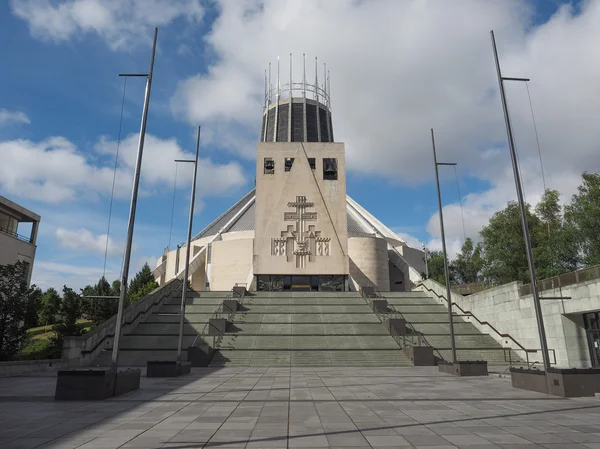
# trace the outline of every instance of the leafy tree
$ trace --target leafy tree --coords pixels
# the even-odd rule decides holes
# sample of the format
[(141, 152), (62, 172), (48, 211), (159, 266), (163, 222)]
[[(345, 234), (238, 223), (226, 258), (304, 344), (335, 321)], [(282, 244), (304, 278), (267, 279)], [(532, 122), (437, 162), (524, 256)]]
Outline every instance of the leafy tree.
[[(487, 225), (479, 232), (483, 239), (484, 260), (482, 272), (487, 281), (493, 285), (497, 285), (515, 281), (529, 282), (530, 278), (521, 224), (520, 209), (516, 202), (509, 202), (506, 208), (494, 214)], [(543, 225), (540, 219), (535, 215), (531, 213), (527, 204), (527, 220), (534, 252), (534, 260), (539, 243), (540, 231)], [(541, 268), (536, 263), (536, 268)]]
[(81, 335), (82, 330), (77, 325), (77, 320), (81, 317), (83, 310), (82, 297), (72, 289), (65, 285), (63, 288), (63, 295), (58, 320), (53, 329), (58, 333), (60, 339), (66, 336), (74, 336)]
[(54, 288), (49, 288), (42, 296), (39, 316), (40, 322), (46, 325), (54, 323), (56, 316), (60, 309), (61, 302), (61, 298), (58, 293)]
[(539, 244), (534, 250), (537, 278), (544, 278), (550, 277), (577, 269), (580, 259), (577, 242), (577, 233), (575, 228), (563, 218), (562, 207), (559, 202), (560, 195), (559, 191), (547, 189), (536, 207), (536, 214), (542, 222), (542, 226), (536, 230), (536, 238)]
[(472, 239), (467, 237), (460, 251), (452, 262), (452, 273), (457, 283), (466, 284), (478, 282), (482, 279), (481, 272), (483, 267), (482, 246), (481, 242), (474, 246)]
[(24, 324), (25, 329), (36, 327), (39, 325), (39, 311), (41, 306), (42, 294), (42, 290), (38, 288), (33, 284), (29, 289), (25, 311)]
[(118, 296), (120, 295), (120, 291), (121, 281), (119, 280), (114, 280), (111, 285), (111, 295), (114, 296)]
[(8, 360), (17, 353), (19, 349), (26, 337), (26, 330), (23, 325), (26, 315), (27, 306), (32, 289), (27, 286), (26, 276), (27, 268), (23, 262), (19, 262), (9, 265), (0, 265), (0, 360)]
[(152, 271), (147, 263), (145, 263), (141, 270), (137, 273), (133, 279), (129, 284), (128, 289), (128, 296), (132, 296), (147, 284), (155, 280), (152, 274)]
[[(428, 266), (429, 278), (438, 282), (445, 285), (444, 263), (443, 252), (439, 251), (430, 251), (428, 254)], [(449, 265), (449, 272), (450, 282), (452, 285), (454, 277), (452, 270)]]
[(84, 298), (83, 306), (85, 314), (95, 325), (100, 324), (109, 319), (117, 313), (118, 305), (118, 299), (110, 296), (118, 296), (118, 291), (116, 295), (113, 289), (103, 275), (95, 286), (86, 286), (82, 291)]
[(143, 286), (132, 295), (131, 294), (128, 298), (129, 303), (133, 303), (137, 301), (150, 293), (159, 286), (158, 285), (154, 280), (147, 283), (147, 284)]
[(573, 232), (577, 237), (577, 244), (583, 256), (583, 262), (588, 265), (600, 264), (600, 174), (595, 174), (584, 172), (582, 175), (582, 183), (578, 188), (578, 193), (572, 196), (571, 204), (565, 207), (565, 218), (568, 224), (574, 228)]
[(150, 268), (146, 262), (141, 270), (136, 275), (133, 279), (128, 288), (128, 299), (130, 303), (133, 303), (159, 286), (155, 281)]

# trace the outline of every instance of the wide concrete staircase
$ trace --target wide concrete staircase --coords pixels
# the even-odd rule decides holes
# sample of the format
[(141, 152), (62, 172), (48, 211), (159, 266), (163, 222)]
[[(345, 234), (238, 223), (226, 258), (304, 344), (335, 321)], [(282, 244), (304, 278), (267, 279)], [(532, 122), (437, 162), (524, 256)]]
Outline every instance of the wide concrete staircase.
[(405, 353), (383, 327), (380, 320), (371, 310), (360, 294), (351, 292), (258, 292), (244, 298), (243, 308), (236, 313), (232, 325), (220, 343), (219, 351), (213, 357), (210, 366), (394, 366), (411, 365)]
[[(234, 315), (225, 335), (220, 338), (208, 336), (208, 322), (231, 292), (199, 292), (189, 291), (187, 296), (182, 357), (187, 358), (187, 348), (205, 343), (218, 349), (209, 366), (399, 366), (411, 364), (404, 349), (414, 343), (391, 337), (382, 324), (382, 320), (393, 314), (375, 314), (362, 296), (355, 292), (254, 292), (244, 298), (242, 307)], [(145, 366), (147, 361), (160, 360), (176, 360), (179, 324), (180, 290), (168, 297), (157, 311), (152, 313), (131, 332), (123, 335), (119, 355), (119, 366)], [(434, 356), (451, 360), (449, 329), (446, 307), (422, 292), (383, 292), (379, 294), (409, 323), (410, 331), (423, 338), (421, 343), (435, 347)], [(487, 360), (489, 364), (507, 365), (509, 358), (513, 361), (520, 360), (517, 354), (504, 349), (489, 335), (481, 333), (465, 316), (454, 314), (454, 325), (458, 360)], [(109, 343), (92, 365), (110, 366), (112, 347)]]
[[(447, 307), (423, 292), (413, 291), (415, 292), (380, 292), (381, 296), (410, 323), (416, 332), (424, 337), (431, 346), (435, 348), (434, 355), (440, 356), (446, 360), (452, 360), (450, 332)], [(458, 360), (485, 360), (491, 365), (506, 365), (510, 362), (520, 361), (521, 359), (516, 351), (505, 349), (491, 336), (480, 331), (469, 320), (467, 315), (453, 313), (453, 321)]]
[[(148, 319), (142, 322), (131, 332), (122, 336), (119, 353), (119, 366), (146, 366), (146, 361), (169, 360), (175, 360), (178, 344), (181, 296), (182, 291), (178, 290), (166, 300), (157, 312), (152, 313)], [(198, 338), (203, 338), (212, 344), (212, 337), (205, 337), (208, 321), (230, 292), (202, 292), (188, 291), (186, 297), (186, 308), (183, 343), (183, 358), (186, 359), (187, 355), (186, 349), (196, 342)], [(106, 366), (110, 365), (112, 345), (108, 345), (93, 364), (99, 366)]]

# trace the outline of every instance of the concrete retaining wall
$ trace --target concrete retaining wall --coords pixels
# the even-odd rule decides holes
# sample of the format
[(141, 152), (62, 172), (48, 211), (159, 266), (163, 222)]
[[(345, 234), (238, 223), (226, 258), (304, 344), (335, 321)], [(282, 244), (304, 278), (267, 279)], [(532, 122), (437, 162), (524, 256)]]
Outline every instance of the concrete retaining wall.
[[(600, 310), (600, 280), (596, 279), (562, 288), (547, 290), (541, 293), (541, 297), (571, 296), (570, 300), (541, 300), (542, 310), (549, 349), (554, 349), (557, 367), (583, 368), (591, 365), (586, 332), (583, 326), (582, 314), (589, 311)], [(452, 299), (463, 311), (472, 313), (481, 321), (490, 323), (500, 334), (509, 334), (526, 349), (540, 349), (540, 345), (532, 295), (519, 296), (520, 282), (514, 282), (467, 296), (452, 292)], [(518, 346), (509, 338), (503, 338), (486, 325), (480, 325), (474, 318), (464, 317), (464, 319), (473, 323), (477, 328), (493, 337), (503, 346), (519, 350)], [(445, 298), (446, 290), (443, 285), (428, 279), (414, 290), (429, 291), (424, 286)], [(542, 362), (541, 351), (530, 355), (530, 360)], [(433, 295), (440, 304), (446, 304), (445, 300)], [(555, 358), (550, 350), (551, 363)], [(518, 352), (519, 356), (524, 357), (523, 352)], [(462, 313), (455, 309), (455, 313)]]

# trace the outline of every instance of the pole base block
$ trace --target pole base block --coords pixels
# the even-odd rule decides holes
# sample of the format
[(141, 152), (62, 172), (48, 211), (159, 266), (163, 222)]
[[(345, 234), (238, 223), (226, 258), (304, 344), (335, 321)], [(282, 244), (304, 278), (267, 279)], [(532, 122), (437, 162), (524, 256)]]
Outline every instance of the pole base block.
[(147, 361), (147, 370), (146, 377), (176, 377), (190, 373), (192, 364), (191, 362), (163, 361)]
[(140, 384), (141, 370), (137, 369), (129, 369), (116, 372), (110, 369), (92, 369), (88, 370), (59, 370), (57, 374), (57, 381), (55, 393), (55, 400), (61, 401), (84, 400), (102, 400), (139, 389)]
[(439, 361), (438, 364), (439, 368), (439, 372), (450, 374), (457, 376), (487, 376), (488, 372), (487, 361), (457, 361), (456, 363), (443, 361)]
[(512, 387), (563, 397), (593, 397), (600, 393), (600, 368), (569, 369), (551, 368), (546, 372), (541, 370), (521, 368), (510, 368)]

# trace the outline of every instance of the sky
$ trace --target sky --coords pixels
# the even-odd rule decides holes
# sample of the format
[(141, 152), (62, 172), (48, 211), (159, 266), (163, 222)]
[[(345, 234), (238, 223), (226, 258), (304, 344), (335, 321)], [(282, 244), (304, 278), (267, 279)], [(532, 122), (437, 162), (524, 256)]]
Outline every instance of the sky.
[[(526, 199), (535, 205), (546, 187), (559, 190), (565, 203), (575, 191), (583, 171), (599, 172), (598, 143), (600, 139), (600, 61), (594, 57), (600, 37), (600, 1), (518, 0), (376, 0), (372, 1), (274, 0), (11, 0), (0, 2), (0, 194), (42, 216), (32, 282), (42, 288), (82, 287), (94, 283), (105, 273), (109, 280), (117, 279), (121, 269), (146, 79), (118, 77), (120, 73), (148, 72), (154, 26), (159, 27), (158, 42), (136, 216), (130, 278), (146, 261), (153, 267), (166, 246), (173, 248), (186, 238), (193, 164), (174, 164), (173, 159), (193, 159), (198, 125), (202, 126), (194, 233), (199, 232), (253, 187), (255, 157), (262, 112), (265, 69), (281, 57), (281, 79), (289, 79), (289, 54), (293, 53), (293, 76), (300, 81), (302, 54), (307, 54), (308, 73), (314, 73), (314, 56), (330, 70), (334, 135), (346, 148), (348, 194), (415, 247), (440, 248), (438, 212), (430, 134), (434, 127), (439, 161), (458, 163), (457, 168), (440, 167), (446, 234), (451, 255), (458, 252), (466, 236), (478, 240), (481, 227), (516, 195), (489, 32), (494, 29), (504, 76), (532, 78), (529, 83), (505, 83)], [(113, 198), (108, 245), (107, 236), (111, 198)]]

